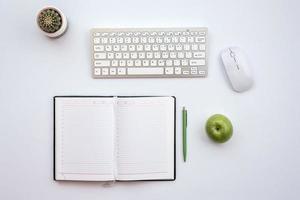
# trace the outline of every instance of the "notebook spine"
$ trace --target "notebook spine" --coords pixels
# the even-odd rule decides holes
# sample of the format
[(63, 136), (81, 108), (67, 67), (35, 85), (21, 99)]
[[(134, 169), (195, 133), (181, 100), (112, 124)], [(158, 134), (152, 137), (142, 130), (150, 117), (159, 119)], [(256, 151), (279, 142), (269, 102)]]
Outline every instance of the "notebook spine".
[(118, 97), (114, 97), (113, 103), (114, 117), (114, 132), (113, 143), (114, 147), (113, 156), (113, 168), (114, 180), (117, 180), (118, 168), (118, 153), (119, 155), (118, 148), (119, 144), (118, 143), (119, 139), (118, 130), (118, 123), (119, 119), (118, 110)]

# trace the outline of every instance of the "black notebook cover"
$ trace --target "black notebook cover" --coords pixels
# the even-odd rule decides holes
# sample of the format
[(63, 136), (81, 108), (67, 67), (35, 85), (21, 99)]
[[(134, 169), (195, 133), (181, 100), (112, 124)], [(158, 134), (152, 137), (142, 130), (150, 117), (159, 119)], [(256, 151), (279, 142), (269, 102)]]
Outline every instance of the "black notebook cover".
[[(53, 99), (53, 133), (54, 131), (53, 140), (53, 178), (56, 182), (55, 173), (55, 129), (55, 99), (58, 98), (62, 97), (64, 98), (68, 97), (73, 98), (79, 97), (77, 98), (106, 98), (110, 97), (127, 98), (134, 98), (153, 97), (165, 97), (163, 96), (54, 96)], [(140, 180), (117, 180), (115, 181), (121, 182), (125, 182), (144, 181), (172, 181), (176, 180), (176, 97), (174, 96), (164, 96), (167, 97), (172, 97), (174, 100), (174, 174), (173, 179), (160, 179)], [(73, 181), (71, 180), (64, 180), (67, 181)]]

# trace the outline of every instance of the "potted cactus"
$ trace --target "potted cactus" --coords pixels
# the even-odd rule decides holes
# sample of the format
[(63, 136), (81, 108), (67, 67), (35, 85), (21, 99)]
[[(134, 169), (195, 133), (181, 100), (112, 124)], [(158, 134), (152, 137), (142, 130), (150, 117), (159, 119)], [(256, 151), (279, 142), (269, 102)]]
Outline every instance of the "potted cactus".
[(52, 6), (47, 6), (39, 11), (37, 17), (37, 22), (38, 26), (43, 33), (49, 37), (54, 38), (58, 37), (64, 34), (67, 28), (67, 19), (65, 15), (57, 8)]

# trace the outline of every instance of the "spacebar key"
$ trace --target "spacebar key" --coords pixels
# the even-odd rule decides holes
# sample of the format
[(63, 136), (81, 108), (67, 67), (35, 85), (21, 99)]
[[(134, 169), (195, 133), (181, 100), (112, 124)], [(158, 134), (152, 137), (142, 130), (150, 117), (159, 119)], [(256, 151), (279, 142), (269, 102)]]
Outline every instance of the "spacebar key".
[(161, 67), (138, 67), (134, 68), (127, 68), (127, 71), (128, 75), (159, 75), (164, 74), (164, 69)]

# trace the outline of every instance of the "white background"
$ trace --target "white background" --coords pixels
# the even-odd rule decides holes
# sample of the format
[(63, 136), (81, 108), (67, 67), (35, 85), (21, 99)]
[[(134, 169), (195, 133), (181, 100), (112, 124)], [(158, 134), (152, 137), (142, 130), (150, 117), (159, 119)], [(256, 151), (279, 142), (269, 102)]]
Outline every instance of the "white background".
[[(296, 0), (250, 0), (246, 1), (230, 0), (153, 0), (149, 1), (139, 0), (94, 0), (76, 1), (0, 0), (0, 200), (27, 199), (33, 200), (44, 199), (106, 199), (206, 199), (299, 199), (300, 191), (300, 121), (299, 36), (300, 3)], [(52, 180), (53, 150), (53, 111), (52, 99), (53, 95), (176, 95), (178, 103), (177, 122), (177, 180), (173, 182), (152, 182), (118, 183), (111, 187), (104, 187), (102, 183), (68, 182), (56, 182)], [(163, 79), (97, 80), (91, 78), (90, 59), (91, 55), (89, 30), (93, 27), (156, 27), (207, 26), (209, 30), (209, 76), (204, 79)], [(220, 50), (231, 45), (241, 46), (250, 58), (255, 76), (255, 86), (247, 92), (239, 94), (232, 91), (226, 78), (219, 57)], [(35, 22), (36, 13), (42, 7), (49, 4), (54, 5), (62, 9), (69, 19), (69, 29), (63, 37), (55, 40), (49, 39), (40, 33)], [(234, 136), (228, 143), (219, 145), (210, 141), (204, 131), (204, 123), (209, 116), (216, 113), (223, 113), (231, 119), (234, 126)], [(181, 106), (188, 107), (188, 162), (183, 164), (181, 144)]]

